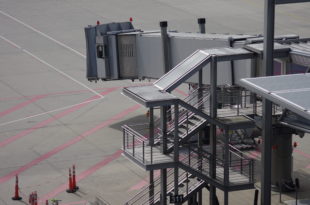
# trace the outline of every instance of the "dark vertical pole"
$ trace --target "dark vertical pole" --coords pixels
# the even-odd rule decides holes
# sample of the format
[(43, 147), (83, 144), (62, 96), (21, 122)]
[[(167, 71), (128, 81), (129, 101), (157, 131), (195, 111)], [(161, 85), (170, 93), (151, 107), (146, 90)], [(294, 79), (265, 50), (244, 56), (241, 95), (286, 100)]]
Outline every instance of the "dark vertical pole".
[[(271, 205), (271, 148), (272, 126), (272, 104), (268, 99), (263, 99), (263, 128), (262, 139), (263, 137), (262, 144), (262, 158), (261, 185), (261, 205)], [(273, 73), (273, 60), (274, 38), (274, 30), (275, 8), (275, 0), (265, 0), (264, 26), (264, 43), (263, 66), (263, 74), (266, 76), (271, 76)]]
[[(205, 32), (205, 18), (199, 18), (198, 21), (200, 33), (204, 34)], [(199, 78), (198, 87), (201, 88), (202, 88), (203, 76), (202, 68), (199, 72)]]
[[(196, 100), (201, 101), (203, 98), (203, 70), (199, 70), (199, 75), (198, 88), (199, 88), (198, 99)], [(200, 129), (198, 137), (199, 160), (202, 160), (202, 139), (204, 135), (204, 131)], [(200, 33), (204, 34), (206, 32), (205, 25), (205, 18), (200, 18), (198, 19), (199, 29)], [(202, 191), (201, 189), (198, 193), (198, 204), (201, 205), (202, 205)], [(199, 108), (201, 110), (203, 110), (203, 102)], [(199, 169), (200, 170), (203, 168), (200, 165)], [(198, 164), (201, 165), (203, 164), (201, 163)]]
[[(160, 22), (161, 33), (162, 45), (163, 65), (163, 69), (164, 68), (163, 72), (166, 73), (171, 69), (170, 46), (169, 38), (168, 33), (167, 27), (168, 25), (167, 21), (164, 21)], [(171, 115), (170, 106), (166, 106), (167, 110), (166, 114), (169, 120), (171, 119)]]
[(152, 169), (149, 174), (149, 185), (150, 183), (149, 190), (149, 201), (152, 202), (154, 198), (154, 172)]
[(229, 195), (229, 193), (226, 189), (224, 192), (224, 205), (229, 205), (229, 197), (228, 199)]
[(161, 205), (166, 205), (167, 203), (167, 169), (161, 169), (161, 187), (160, 202)]
[[(229, 185), (229, 130), (227, 129), (225, 129), (224, 150), (224, 183), (225, 187), (228, 187)], [(225, 189), (224, 192), (224, 205), (228, 205), (228, 190)]]
[(160, 22), (161, 31), (162, 45), (162, 49), (164, 65), (164, 73), (166, 73), (170, 70), (171, 66), (170, 53), (170, 49), (169, 38), (167, 28), (168, 24), (167, 21), (164, 21)]
[[(212, 59), (210, 69), (210, 74), (211, 94), (210, 111), (210, 115), (213, 119), (217, 117), (217, 97), (216, 93), (217, 83), (217, 57), (212, 55)], [(210, 124), (210, 145), (211, 151), (210, 149), (211, 154), (210, 171), (210, 175), (212, 179), (216, 179), (216, 125), (212, 124)], [(212, 185), (210, 185), (210, 205), (215, 205), (216, 203), (216, 187)]]
[(162, 143), (161, 150), (163, 154), (166, 154), (167, 152), (167, 106), (161, 106), (160, 109), (161, 128), (162, 132)]
[(258, 205), (258, 198), (259, 190), (257, 189), (255, 189), (254, 200), (254, 205)]
[[(165, 106), (161, 106), (160, 109), (161, 120), (162, 138), (162, 145), (161, 150), (163, 154), (167, 153), (167, 107)], [(167, 193), (167, 169), (161, 169), (161, 201), (161, 205), (166, 205), (167, 203), (166, 197)]]
[[(154, 108), (152, 107), (150, 107), (149, 112), (149, 146), (153, 146), (154, 144)], [(149, 191), (149, 197), (150, 201), (153, 201), (154, 193), (154, 171), (152, 170), (150, 170), (149, 177), (149, 184), (150, 182)]]
[(206, 19), (204, 18), (198, 18), (199, 30), (199, 32), (203, 34), (206, 33), (205, 25), (206, 21)]
[(174, 173), (174, 194), (177, 195), (178, 195), (179, 172), (178, 168), (177, 163), (179, 160), (179, 144), (178, 129), (178, 125), (179, 111), (178, 104), (175, 104), (174, 107), (174, 142), (174, 160), (175, 164)]
[(149, 112), (149, 145), (152, 146), (154, 145), (154, 108), (152, 107), (150, 107)]

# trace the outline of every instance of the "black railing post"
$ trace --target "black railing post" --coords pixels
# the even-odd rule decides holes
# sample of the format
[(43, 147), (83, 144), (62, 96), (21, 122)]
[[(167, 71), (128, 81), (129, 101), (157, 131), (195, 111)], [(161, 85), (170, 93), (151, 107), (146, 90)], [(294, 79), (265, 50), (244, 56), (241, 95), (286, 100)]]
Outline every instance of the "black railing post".
[(142, 141), (142, 144), (143, 148), (142, 146), (143, 158), (143, 165), (145, 162), (145, 143), (146, 142)]
[(254, 205), (258, 205), (258, 200), (259, 190), (257, 189), (255, 189), (254, 200)]
[(241, 165), (240, 169), (241, 171), (241, 175), (243, 172), (243, 154), (241, 153), (240, 152), (241, 156)]
[(153, 164), (153, 146), (151, 146), (151, 164)]
[(133, 156), (135, 156), (135, 135), (132, 135), (132, 140), (133, 138), (132, 142), (133, 150)]
[(296, 205), (298, 204), (298, 194), (299, 184), (299, 180), (297, 177), (295, 180), (295, 185), (296, 189), (295, 194), (296, 201)]
[(126, 145), (125, 138), (125, 129), (123, 127), (123, 149), (125, 152), (125, 143)]

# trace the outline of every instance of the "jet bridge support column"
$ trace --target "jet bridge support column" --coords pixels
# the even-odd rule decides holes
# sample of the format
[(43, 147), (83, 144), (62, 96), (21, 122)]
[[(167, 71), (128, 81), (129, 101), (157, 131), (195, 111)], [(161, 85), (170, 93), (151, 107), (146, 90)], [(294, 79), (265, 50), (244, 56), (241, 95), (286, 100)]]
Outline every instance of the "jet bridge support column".
[(169, 39), (167, 28), (168, 24), (167, 21), (164, 21), (160, 22), (161, 31), (162, 45), (162, 49), (164, 64), (164, 73), (167, 73), (171, 68), (170, 48)]
[(271, 183), (273, 187), (277, 190), (281, 189), (283, 191), (294, 191), (294, 186), (292, 178), (293, 160), (292, 154), (293, 150), (292, 143), (292, 130), (288, 128), (282, 127), (277, 127), (273, 129), (272, 150), (272, 156), (271, 160), (272, 164), (271, 171)]
[[(210, 99), (211, 97), (210, 106), (210, 115), (213, 119), (217, 117), (217, 97), (216, 93), (217, 89), (217, 57), (212, 55), (212, 59), (210, 69), (210, 76), (211, 90), (211, 94)], [(216, 142), (217, 144), (216, 135), (216, 125), (212, 124), (210, 124), (210, 150), (211, 154), (210, 171), (210, 177), (214, 179), (216, 178)], [(210, 185), (210, 205), (216, 205), (216, 187), (212, 185)]]

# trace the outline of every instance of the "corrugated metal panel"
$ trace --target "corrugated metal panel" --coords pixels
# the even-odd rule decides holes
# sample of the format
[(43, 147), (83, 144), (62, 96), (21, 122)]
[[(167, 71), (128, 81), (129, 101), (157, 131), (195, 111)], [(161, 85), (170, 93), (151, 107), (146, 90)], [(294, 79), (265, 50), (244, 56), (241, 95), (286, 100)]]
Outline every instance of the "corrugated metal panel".
[(210, 55), (204, 51), (198, 50), (195, 52), (190, 56), (176, 66), (170, 71), (155, 82), (154, 81), (154, 85), (158, 87), (159, 89), (167, 91), (171, 91), (190, 77), (196, 72), (197, 72), (197, 69), (201, 69), (207, 62), (210, 57)]
[(310, 67), (310, 43), (309, 41), (305, 41), (301, 39), (300, 42), (294, 41), (288, 44), (291, 50), (290, 55), (292, 62), (295, 64), (301, 65), (306, 67)]
[(293, 75), (287, 75), (266, 77), (254, 78), (243, 79), (240, 81), (240, 85), (260, 95), (276, 104), (277, 104), (292, 111), (301, 116), (310, 120), (310, 74), (297, 74)]

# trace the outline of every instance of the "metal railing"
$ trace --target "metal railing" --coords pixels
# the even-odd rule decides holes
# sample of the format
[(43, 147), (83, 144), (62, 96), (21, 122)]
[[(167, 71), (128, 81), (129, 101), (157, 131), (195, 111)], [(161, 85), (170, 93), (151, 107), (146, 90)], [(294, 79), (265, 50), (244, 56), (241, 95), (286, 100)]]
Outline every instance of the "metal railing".
[[(137, 204), (141, 205), (145, 204), (149, 205), (151, 204), (155, 204), (160, 201), (160, 176), (158, 176), (154, 181), (153, 186), (150, 184), (144, 188), (138, 193), (128, 201), (124, 204), (129, 205)], [(178, 179), (179, 189), (179, 194), (183, 194), (184, 198), (193, 192), (198, 188), (205, 182), (202, 180), (199, 181), (195, 179), (191, 180), (188, 180), (193, 176), (189, 173), (181, 169), (179, 169), (179, 175)], [(171, 168), (167, 170), (167, 195), (168, 195), (174, 191), (174, 170), (175, 169)], [(150, 196), (150, 190), (153, 189), (153, 194), (154, 195)], [(180, 186), (185, 183), (185, 185), (181, 187)], [(182, 160), (186, 160), (184, 159), (182, 158)]]
[(152, 164), (153, 162), (153, 146), (148, 146), (147, 147), (148, 143), (145, 137), (130, 127), (126, 125), (124, 125), (123, 127), (122, 125), (123, 131), (123, 149), (126, 153), (131, 155), (136, 159), (143, 163), (144, 164)]
[[(187, 166), (204, 175), (207, 177), (210, 177), (210, 168), (211, 160), (215, 160), (216, 168), (216, 181), (222, 184), (229, 185), (251, 184), (254, 183), (254, 160), (246, 157), (238, 150), (234, 148), (230, 148), (229, 153), (229, 158), (228, 162), (225, 162), (223, 155), (221, 156), (214, 157), (208, 152), (204, 150), (200, 150), (198, 151), (197, 147), (187, 146), (186, 160), (179, 161)], [(228, 180), (227, 180), (229, 184), (225, 184), (224, 168), (228, 166)]]

